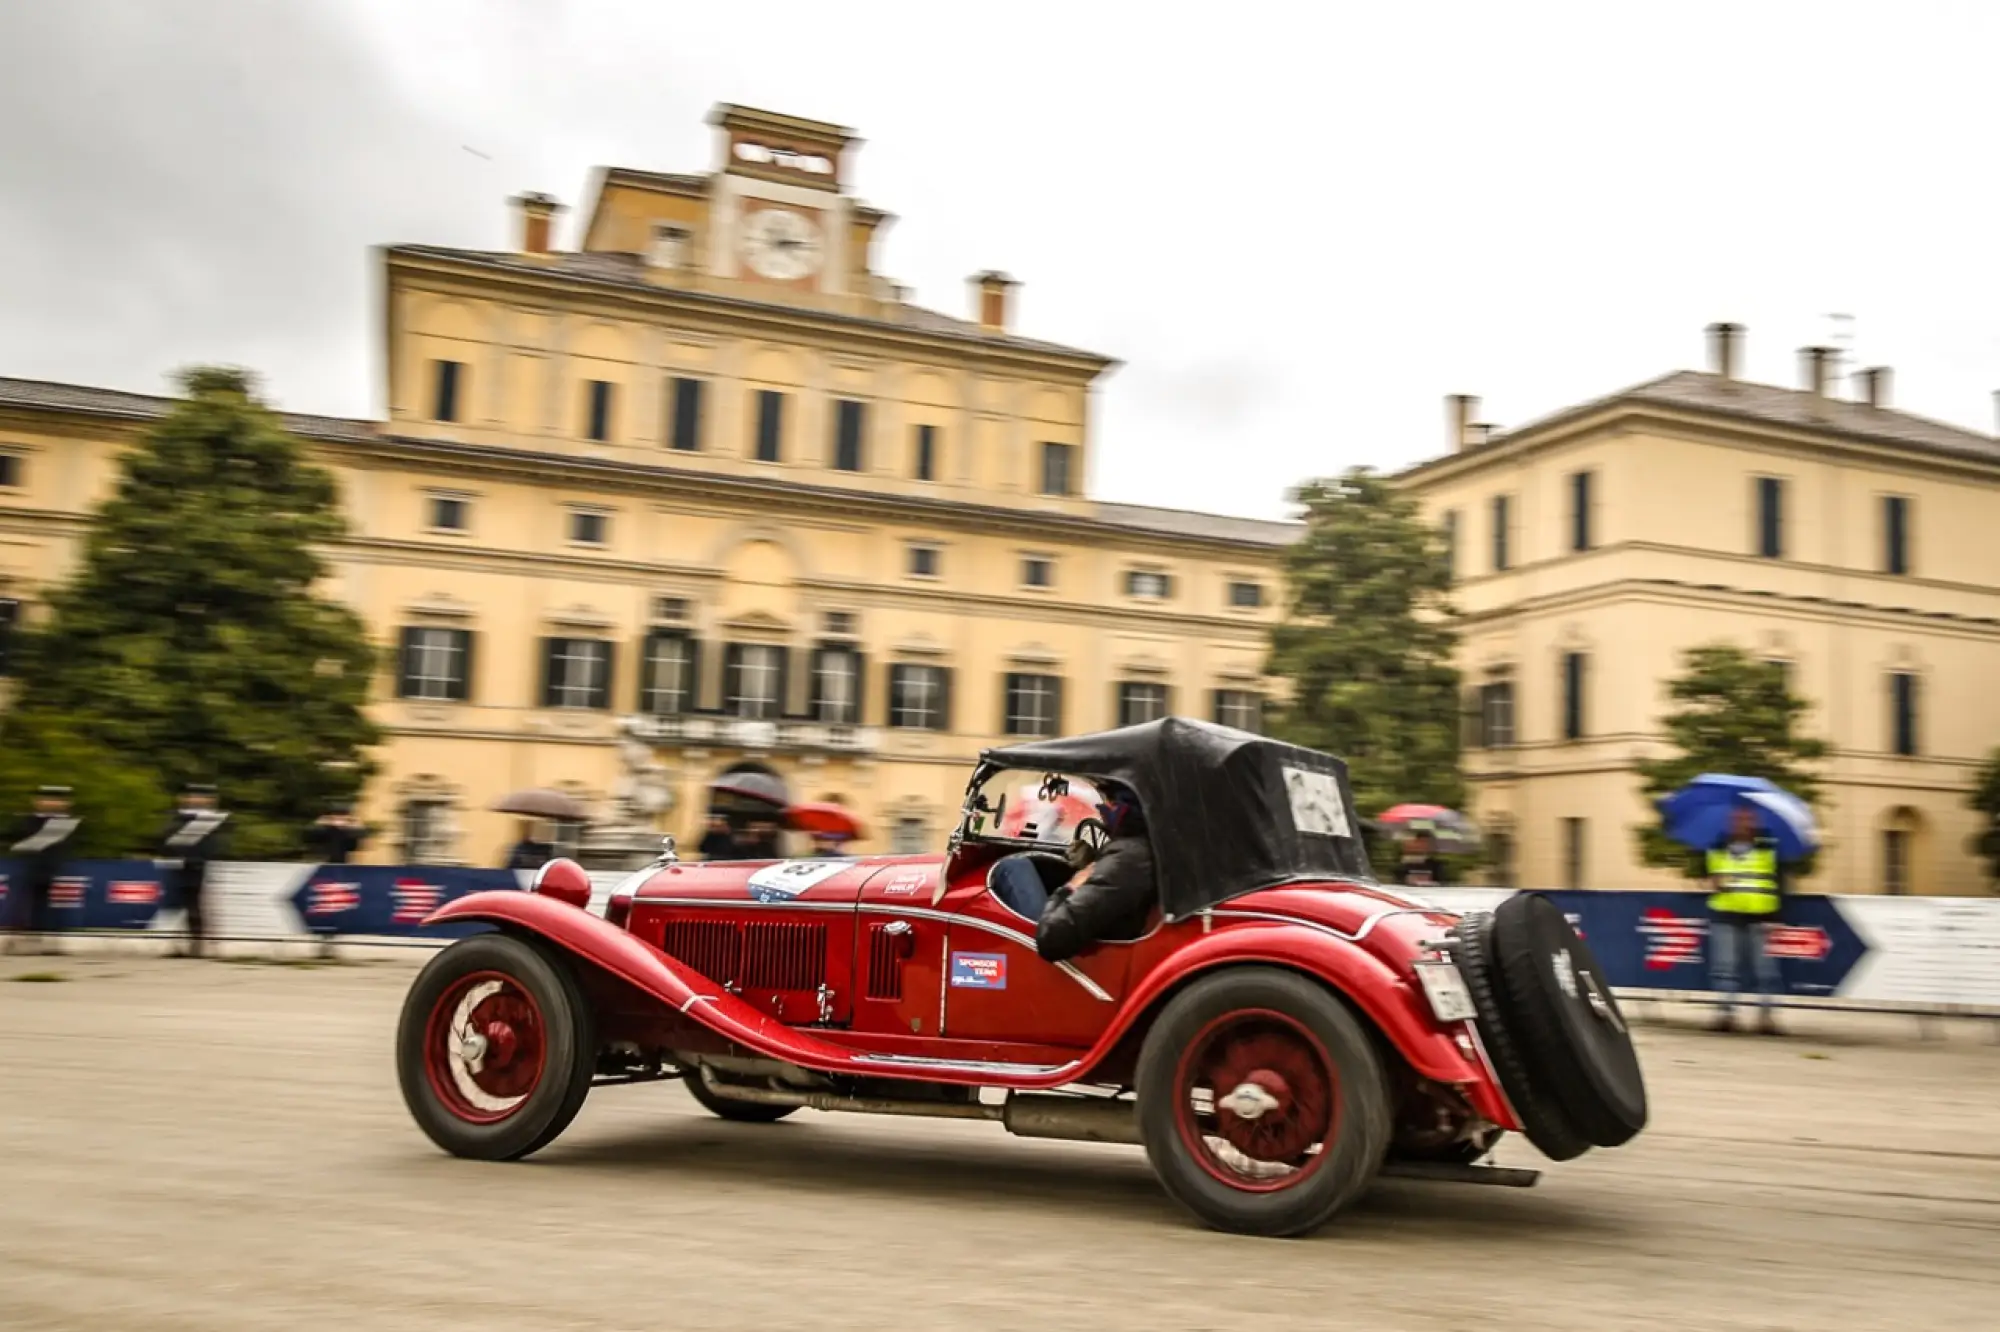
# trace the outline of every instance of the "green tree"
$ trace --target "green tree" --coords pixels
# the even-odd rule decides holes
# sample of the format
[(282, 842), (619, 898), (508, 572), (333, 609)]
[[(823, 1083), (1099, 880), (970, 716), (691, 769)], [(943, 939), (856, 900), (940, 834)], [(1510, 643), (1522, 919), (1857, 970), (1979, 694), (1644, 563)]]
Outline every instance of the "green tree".
[[(196, 780), (216, 783), (235, 817), (234, 853), (245, 858), (296, 853), (305, 827), (333, 800), (352, 798), (374, 769), (365, 752), (380, 736), (363, 711), (378, 657), (353, 611), (314, 592), (327, 570), (319, 551), (346, 531), (333, 476), (311, 462), (239, 370), (203, 368), (183, 374), (184, 399), (124, 457), (115, 493), (97, 514), (75, 578), (50, 598), (51, 615), (18, 642), (19, 692), (11, 724), (75, 736), (86, 754), (145, 773), (164, 792)], [(70, 772), (73, 786), (99, 780)]]
[(72, 787), (72, 810), (84, 821), (68, 851), (75, 858), (111, 858), (145, 846), (161, 825), (169, 799), (149, 770), (122, 762), (54, 717), (17, 711), (0, 718), (0, 815), (9, 818), (29, 810), (39, 786), (53, 784)]
[[(1662, 726), (1676, 753), (1636, 763), (1649, 806), (1704, 772), (1766, 778), (1813, 806), (1819, 804), (1820, 784), (1810, 767), (1827, 753), (1824, 741), (1800, 733), (1809, 704), (1790, 690), (1785, 669), (1730, 644), (1711, 644), (1686, 651), (1682, 671), (1668, 686), (1673, 706)], [(1693, 869), (1689, 849), (1666, 838), (1659, 819), (1637, 829), (1642, 859), (1648, 865)], [(1802, 873), (1811, 873), (1811, 862), (1799, 866)]]
[(1466, 793), (1460, 767), (1459, 675), (1452, 662), (1457, 637), (1450, 599), (1450, 556), (1442, 534), (1423, 523), (1414, 500), (1366, 468), (1303, 484), (1292, 497), (1304, 509), (1305, 534), (1285, 552), (1286, 617), (1273, 631), (1267, 670), (1287, 685), (1271, 712), (1272, 730), (1283, 739), (1340, 756), (1348, 762), (1357, 804), (1367, 817), (1406, 800), (1461, 807)]
[(2000, 885), (2000, 748), (1995, 748), (1989, 755), (1977, 776), (1974, 789), (1967, 798), (1967, 805), (1981, 816), (1981, 828), (1970, 838), (1968, 849), (1987, 863), (1989, 879)]

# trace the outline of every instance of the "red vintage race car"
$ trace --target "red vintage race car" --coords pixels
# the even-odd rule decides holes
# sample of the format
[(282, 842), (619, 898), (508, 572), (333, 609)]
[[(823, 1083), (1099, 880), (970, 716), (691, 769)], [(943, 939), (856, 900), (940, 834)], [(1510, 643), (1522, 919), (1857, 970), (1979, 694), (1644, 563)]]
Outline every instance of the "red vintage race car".
[[(1010, 746), (982, 754), (945, 855), (680, 865), (671, 851), (616, 888), (602, 917), (588, 911), (589, 879), (569, 861), (544, 868), (531, 891), (468, 895), (431, 918), (497, 926), (449, 945), (426, 966), (406, 999), (397, 1043), (401, 1089), (418, 1124), (445, 1151), (485, 1160), (517, 1159), (548, 1145), (570, 1122), (593, 1085), (679, 1078), (699, 1104), (727, 1120), (769, 1123), (805, 1109), (992, 1120), (1021, 1136), (1143, 1145), (1165, 1190), (1211, 1227), (1292, 1236), (1323, 1224), (1385, 1171), (1519, 1184), (1535, 1175), (1478, 1165), (1505, 1131), (1517, 1130), (1554, 1160), (1624, 1143), (1645, 1125), (1647, 1095), (1625, 1021), (1588, 947), (1547, 898), (1520, 895), (1488, 915), (1454, 916), (1372, 881), (1344, 764), (1326, 755), (1201, 722), (1172, 718), (1102, 734)], [(1097, 781), (1135, 793), (1150, 837), (1159, 901), (1138, 938), (1106, 939), (1054, 963), (1037, 953), (1037, 922), (1013, 911), (989, 887), (998, 863), (1021, 857), (1050, 888), (1065, 883), (1107, 838), (1089, 810)], [(1038, 795), (1046, 816), (1018, 817), (1022, 795)]]

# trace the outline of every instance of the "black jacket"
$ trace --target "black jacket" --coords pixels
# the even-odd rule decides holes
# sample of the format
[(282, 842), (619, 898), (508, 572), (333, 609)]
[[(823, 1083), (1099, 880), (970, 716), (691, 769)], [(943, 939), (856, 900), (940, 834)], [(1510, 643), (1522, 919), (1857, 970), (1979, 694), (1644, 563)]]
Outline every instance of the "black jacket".
[(346, 827), (324, 824), (315, 824), (307, 830), (304, 841), (319, 855), (321, 863), (331, 865), (346, 865), (351, 857), (372, 835), (372, 830), (362, 826)]
[(74, 826), (48, 845), (30, 852), (14, 852), (13, 847), (39, 834), (52, 819), (74, 819), (73, 815), (52, 815), (30, 814), (23, 817), (13, 829), (5, 845), (5, 854), (21, 862), (24, 882), (32, 891), (46, 891), (58, 874), (78, 828)]
[(1143, 933), (1159, 897), (1150, 842), (1143, 834), (1114, 838), (1091, 867), (1089, 879), (1074, 889), (1063, 887), (1053, 895), (1037, 926), (1037, 952), (1047, 961), (1065, 961), (1098, 941), (1134, 939)]
[(230, 828), (227, 815), (220, 810), (178, 811), (169, 821), (159, 836), (159, 855), (169, 878), (185, 883), (198, 882), (204, 877), (208, 863), (226, 857)]

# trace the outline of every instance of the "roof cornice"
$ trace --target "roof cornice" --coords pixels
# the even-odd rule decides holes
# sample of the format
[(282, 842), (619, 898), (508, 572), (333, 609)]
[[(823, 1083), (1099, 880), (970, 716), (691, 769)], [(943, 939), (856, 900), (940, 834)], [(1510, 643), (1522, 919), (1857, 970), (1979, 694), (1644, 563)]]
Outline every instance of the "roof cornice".
[(457, 278), (507, 290), (573, 299), (580, 291), (602, 296), (623, 307), (697, 314), (769, 332), (796, 331), (802, 327), (850, 342), (859, 337), (895, 354), (916, 349), (945, 350), (969, 360), (1051, 372), (1087, 385), (1121, 363), (1114, 358), (1046, 343), (991, 338), (975, 332), (959, 333), (804, 306), (782, 305), (689, 288), (645, 285), (565, 269), (530, 267), (474, 253), (449, 252), (421, 246), (382, 246), (387, 268)]
[(1871, 461), (1891, 460), (1907, 466), (1992, 481), (2000, 478), (2000, 455), (1990, 460), (1883, 435), (1874, 435), (1829, 423), (1822, 427), (1807, 427), (1691, 404), (1666, 404), (1629, 396), (1579, 405), (1480, 446), (1420, 462), (1390, 475), (1391, 482), (1406, 486), (1428, 484), (1511, 464), (1579, 440), (1645, 425), (1663, 427), (1685, 436), (1723, 437), (1780, 450)]

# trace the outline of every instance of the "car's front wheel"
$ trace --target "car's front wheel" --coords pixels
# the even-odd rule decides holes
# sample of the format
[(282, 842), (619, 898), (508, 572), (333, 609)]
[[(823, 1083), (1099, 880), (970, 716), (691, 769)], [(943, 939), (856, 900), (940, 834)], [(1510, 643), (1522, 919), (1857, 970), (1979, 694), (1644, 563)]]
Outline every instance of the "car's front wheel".
[(423, 968), (406, 999), (398, 1031), (397, 1064), (403, 1097), (418, 1125), (435, 1144), (454, 1155), (485, 1160), (515, 1160), (545, 1147), (573, 1120), (587, 1094), (596, 1068), (591, 1015), (576, 983), (561, 962), (527, 941), (499, 934), (481, 934), (450, 945)]
[(1298, 1236), (1322, 1225), (1365, 1191), (1382, 1164), (1390, 1137), (1389, 1100), (1381, 1060), (1365, 1029), (1343, 1002), (1326, 988), (1296, 973), (1265, 967), (1230, 968), (1196, 981), (1170, 1002), (1149, 1033), (1140, 1054), (1136, 1082), (1141, 1133), (1152, 1165), (1168, 1193), (1206, 1224), (1221, 1231), (1270, 1236)]

